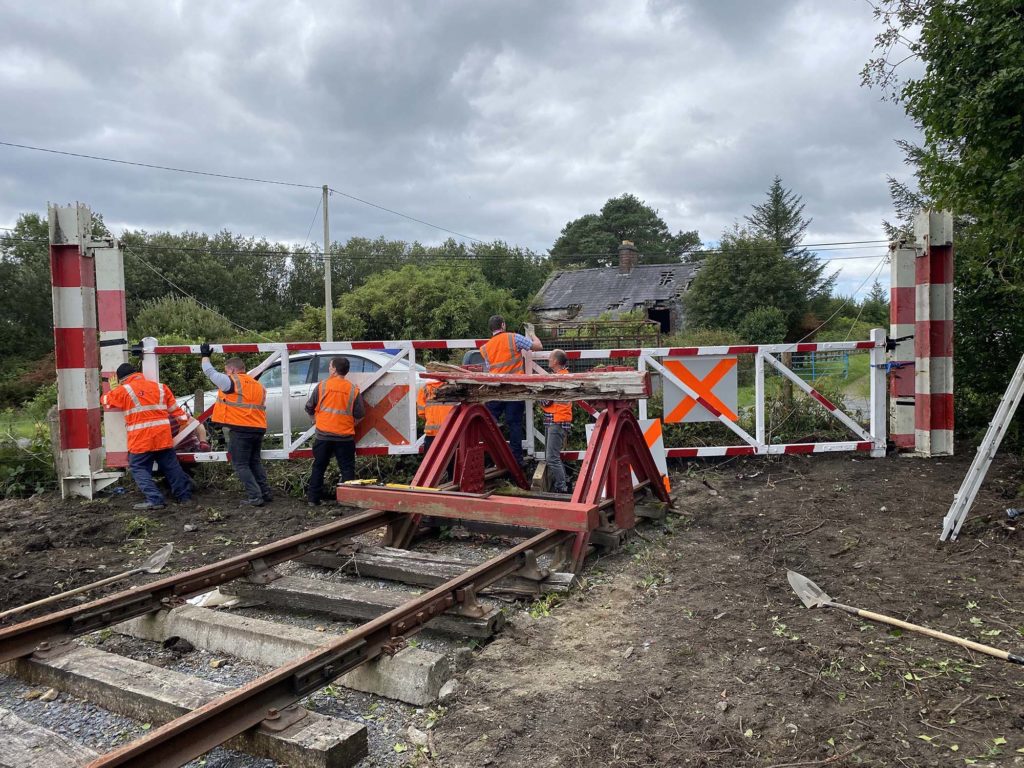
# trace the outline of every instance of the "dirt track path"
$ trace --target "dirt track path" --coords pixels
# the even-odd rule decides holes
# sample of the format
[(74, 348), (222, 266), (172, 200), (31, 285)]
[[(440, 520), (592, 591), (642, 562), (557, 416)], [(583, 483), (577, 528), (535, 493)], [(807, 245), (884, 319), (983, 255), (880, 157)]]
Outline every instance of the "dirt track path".
[(717, 494), (700, 482), (701, 474), (674, 480), (680, 511), (672, 534), (647, 534), (653, 540), (607, 558), (588, 574), (589, 587), (543, 619), (524, 619), (482, 652), (463, 680), (463, 692), (436, 727), (437, 765), (456, 768), (486, 766), (846, 766), (937, 766), (1018, 763), (1024, 744), (1023, 670), (925, 638), (894, 633), (839, 613), (805, 610), (791, 593), (784, 574), (791, 567), (819, 581), (834, 597), (1008, 648), (1023, 646), (1024, 602), (1018, 590), (1022, 570), (1021, 534), (1005, 530), (998, 521), (1009, 502), (999, 496), (1001, 487), (1016, 493), (1018, 468), (1003, 461), (979, 501), (972, 522), (954, 547), (935, 545), (941, 517), (967, 465), (967, 457), (938, 461), (823, 457), (730, 465), (705, 476)]

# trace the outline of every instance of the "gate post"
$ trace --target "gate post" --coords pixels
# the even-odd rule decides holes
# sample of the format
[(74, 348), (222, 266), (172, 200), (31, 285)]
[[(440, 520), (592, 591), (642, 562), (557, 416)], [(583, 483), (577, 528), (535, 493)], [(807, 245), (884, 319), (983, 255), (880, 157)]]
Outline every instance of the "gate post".
[[(92, 242), (96, 276), (96, 303), (102, 392), (106, 393), (110, 388), (109, 379), (115, 376), (118, 366), (129, 361), (123, 256), (119, 242), (113, 236)], [(103, 409), (103, 429), (105, 454), (104, 463), (106, 467), (128, 467), (127, 437), (123, 411), (115, 409)]]
[(102, 455), (99, 354), (96, 305), (96, 279), (91, 247), (92, 213), (84, 204), (70, 206), (49, 205), (49, 243), (58, 393), (57, 414), (59, 457), (56, 469), (60, 482), (62, 497), (83, 496), (91, 499), (97, 490), (119, 479), (120, 473), (102, 473)]
[(900, 339), (890, 357), (889, 389), (890, 393), (889, 412), (891, 438), (897, 450), (909, 450), (915, 447), (915, 410), (914, 343), (916, 308), (915, 270), (916, 248), (902, 243), (894, 243), (890, 249), (891, 264), (890, 269), (890, 336), (894, 339)]
[(918, 213), (915, 222), (915, 236), (919, 250), (915, 260), (916, 308), (914, 339), (915, 363), (915, 452), (922, 456), (952, 455), (954, 450), (953, 437), (953, 283), (954, 278), (952, 214), (948, 211), (928, 211)]

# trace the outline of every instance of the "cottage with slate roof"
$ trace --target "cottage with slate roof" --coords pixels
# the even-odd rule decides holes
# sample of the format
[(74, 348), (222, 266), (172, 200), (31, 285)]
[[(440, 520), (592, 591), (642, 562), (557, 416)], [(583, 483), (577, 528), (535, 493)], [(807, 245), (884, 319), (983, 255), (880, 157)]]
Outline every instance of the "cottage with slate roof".
[(684, 322), (682, 297), (689, 288), (700, 265), (695, 263), (638, 264), (639, 254), (632, 241), (625, 241), (618, 247), (619, 267), (610, 267), (557, 271), (547, 280), (533, 300), (530, 310), (537, 323), (552, 323), (563, 321), (595, 320), (609, 313), (616, 315), (637, 311), (644, 312), (647, 318), (660, 324), (663, 333), (672, 333), (682, 329)]

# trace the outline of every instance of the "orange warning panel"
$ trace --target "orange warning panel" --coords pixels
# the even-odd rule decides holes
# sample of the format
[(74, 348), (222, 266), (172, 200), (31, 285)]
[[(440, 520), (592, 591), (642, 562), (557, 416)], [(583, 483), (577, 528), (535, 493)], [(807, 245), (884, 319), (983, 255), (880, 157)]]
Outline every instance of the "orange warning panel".
[[(738, 358), (734, 356), (723, 357), (667, 358), (662, 362), (670, 375), (664, 377), (664, 423), (683, 423), (717, 421), (722, 417), (737, 422)], [(683, 384), (695, 394), (696, 399), (684, 390)]]

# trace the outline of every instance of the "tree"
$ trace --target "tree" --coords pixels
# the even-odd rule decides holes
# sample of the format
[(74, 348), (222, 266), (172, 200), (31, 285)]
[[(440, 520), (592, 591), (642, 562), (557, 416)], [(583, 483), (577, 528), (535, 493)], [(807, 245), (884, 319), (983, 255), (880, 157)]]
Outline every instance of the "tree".
[(504, 314), (511, 328), (522, 322), (523, 308), (508, 291), (491, 286), (477, 267), (460, 264), (407, 265), (398, 270), (376, 274), (359, 288), (340, 299), (337, 313), (360, 323), (365, 338), (373, 339), (458, 338), (472, 338), (486, 333), (488, 318), (493, 314)]
[(587, 214), (566, 224), (550, 251), (552, 260), (561, 266), (598, 267), (614, 265), (617, 261), (617, 247), (625, 240), (633, 241), (641, 256), (641, 263), (671, 263), (681, 261), (685, 254), (700, 246), (700, 239), (696, 231), (672, 233), (657, 211), (632, 194), (626, 193), (605, 203), (600, 212)]
[[(862, 73), (863, 83), (883, 89), (886, 97), (900, 103), (923, 135), (922, 146), (903, 145), (909, 164), (914, 168), (918, 189), (889, 181), (897, 211), (896, 231), (906, 231), (918, 204), (951, 209), (955, 216), (955, 306), (954, 347), (956, 358), (955, 398), (958, 426), (985, 426), (1024, 348), (1024, 254), (1022, 248), (1024, 226), (1024, 8), (1013, 0), (882, 0), (874, 13), (883, 26), (875, 41), (878, 55), (867, 63)], [(903, 81), (898, 60), (917, 58), (923, 65), (920, 76)]]
[(183, 298), (173, 295), (168, 295), (158, 299), (150, 300), (143, 304), (133, 321), (131, 327), (131, 337), (137, 339), (152, 336), (157, 338), (173, 336), (204, 340), (211, 339), (219, 341), (235, 335), (236, 330), (227, 319), (212, 310), (202, 306), (192, 298)]
[(888, 294), (876, 277), (862, 305), (861, 310), (861, 318), (874, 326), (888, 326), (890, 318), (890, 307)]
[(786, 313), (777, 307), (771, 306), (763, 306), (755, 309), (746, 315), (740, 323), (737, 332), (746, 344), (774, 344), (783, 342), (788, 331)]
[(780, 246), (785, 254), (798, 268), (811, 288), (807, 298), (829, 295), (834, 284), (835, 276), (824, 277), (825, 264), (819, 261), (815, 254), (804, 248), (799, 247), (812, 220), (803, 216), (805, 206), (801, 196), (784, 187), (780, 176), (776, 175), (769, 188), (765, 203), (752, 205), (753, 213), (745, 217), (751, 233)]
[(706, 257), (684, 299), (687, 325), (739, 329), (747, 315), (761, 307), (775, 307), (784, 313), (787, 334), (792, 334), (800, 329), (813, 286), (795, 262), (787, 257), (781, 245), (739, 229), (723, 234), (719, 251)]
[(50, 269), (47, 243), (49, 235), (47, 220), (36, 213), (20, 215), (11, 233), (0, 233), (0, 357), (8, 363), (13, 359), (31, 360), (38, 358), (53, 350), (53, 331)]

